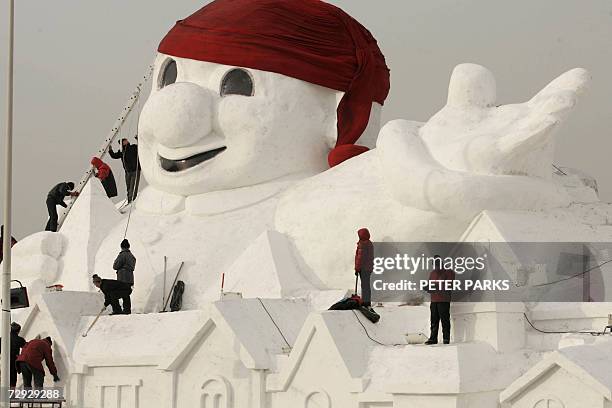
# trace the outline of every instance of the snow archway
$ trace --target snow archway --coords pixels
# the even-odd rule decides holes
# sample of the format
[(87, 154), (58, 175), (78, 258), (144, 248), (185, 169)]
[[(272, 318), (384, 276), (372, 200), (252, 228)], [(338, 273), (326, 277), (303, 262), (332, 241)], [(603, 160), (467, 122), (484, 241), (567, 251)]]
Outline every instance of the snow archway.
[(206, 380), (201, 387), (202, 391), (200, 408), (233, 408), (232, 387), (228, 380), (220, 376), (213, 376)]

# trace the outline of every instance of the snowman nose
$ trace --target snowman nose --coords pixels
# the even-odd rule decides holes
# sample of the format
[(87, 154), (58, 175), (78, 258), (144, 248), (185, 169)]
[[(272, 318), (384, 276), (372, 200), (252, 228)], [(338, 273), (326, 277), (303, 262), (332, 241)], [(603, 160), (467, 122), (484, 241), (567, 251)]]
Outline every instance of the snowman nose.
[(213, 100), (212, 93), (204, 88), (194, 83), (182, 82), (165, 87), (150, 97), (141, 114), (141, 122), (147, 123), (147, 127), (158, 142), (167, 147), (173, 148), (186, 147), (192, 145), (209, 134), (212, 129), (212, 122)]

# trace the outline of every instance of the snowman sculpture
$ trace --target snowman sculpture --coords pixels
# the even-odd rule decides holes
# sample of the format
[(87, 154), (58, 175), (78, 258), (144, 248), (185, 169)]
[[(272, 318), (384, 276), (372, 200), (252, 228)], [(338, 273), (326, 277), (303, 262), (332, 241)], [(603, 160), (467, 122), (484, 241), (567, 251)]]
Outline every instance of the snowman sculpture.
[[(346, 289), (352, 285), (351, 267), (357, 228), (367, 226), (377, 241), (458, 240), (475, 215), (484, 210), (542, 210), (569, 205), (568, 193), (551, 179), (552, 133), (575, 103), (577, 95), (588, 81), (588, 74), (580, 69), (567, 72), (525, 104), (496, 106), (496, 84), (491, 72), (475, 64), (458, 65), (451, 77), (447, 105), (426, 123), (398, 120), (379, 128), (381, 107), (389, 91), (389, 71), (376, 42), (368, 30), (337, 7), (317, 0), (294, 2), (280, 1), (216, 0), (177, 24), (161, 42), (155, 64), (153, 89), (141, 115), (139, 126), (139, 156), (148, 187), (140, 193), (129, 219), (102, 202), (88, 214), (88, 229), (79, 224), (79, 198), (60, 233), (38, 233), (21, 242), (15, 252), (15, 272), (37, 289), (60, 281), (67, 290), (90, 290), (91, 274), (113, 279), (112, 262), (126, 233), (137, 259), (134, 310), (147, 312), (159, 309), (164, 285), (163, 258), (170, 259), (168, 271), (175, 271), (179, 262), (185, 262), (180, 277), (187, 285), (183, 308), (196, 309), (218, 298), (222, 274), (226, 276), (226, 289), (248, 296), (277, 297), (304, 296), (328, 289)], [(90, 186), (91, 200), (98, 200), (95, 186)]]

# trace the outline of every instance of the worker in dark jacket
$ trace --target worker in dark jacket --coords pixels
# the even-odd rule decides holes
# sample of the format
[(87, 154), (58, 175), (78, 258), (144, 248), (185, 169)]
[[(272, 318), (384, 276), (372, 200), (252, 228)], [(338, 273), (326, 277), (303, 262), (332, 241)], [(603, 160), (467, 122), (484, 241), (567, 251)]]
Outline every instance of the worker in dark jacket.
[(136, 259), (130, 250), (130, 245), (129, 240), (125, 239), (120, 243), (121, 250), (114, 262), (113, 267), (117, 274), (117, 280), (128, 284), (133, 287), (134, 281), (134, 271), (136, 263)]
[(121, 159), (125, 173), (125, 177), (127, 192), (127, 197), (128, 203), (133, 201), (137, 196), (140, 174), (140, 167), (138, 157), (138, 144), (130, 144), (128, 139), (123, 138), (120, 143), (122, 147), (121, 151), (114, 152), (111, 145), (109, 154), (112, 159)]
[(131, 288), (134, 285), (134, 271), (136, 263), (136, 259), (130, 250), (130, 242), (125, 238), (120, 244), (121, 250), (113, 264), (113, 268), (117, 274), (117, 281), (124, 283), (130, 287), (130, 292), (126, 295), (122, 296), (123, 308), (123, 314), (131, 314), (131, 298), (130, 300)]
[[(108, 308), (109, 304), (112, 308), (112, 315), (123, 314), (131, 314), (131, 305), (129, 297), (132, 291), (131, 287), (129, 284), (117, 280), (105, 279), (100, 278), (96, 273), (92, 278), (94, 285), (102, 291), (105, 297), (104, 306)], [(122, 309), (118, 299), (122, 299), (124, 309)]]
[(34, 379), (34, 388), (38, 389), (43, 388), (45, 373), (42, 362), (44, 360), (52, 376), (55, 383), (61, 381), (57, 374), (57, 370), (52, 355), (52, 348), (51, 350), (52, 340), (50, 336), (44, 339), (35, 339), (26, 343), (21, 353), (17, 358), (17, 362), (18, 368), (21, 372), (23, 380), (23, 386), (26, 388), (32, 388), (32, 379)]
[(13, 388), (16, 386), (17, 378), (17, 373), (16, 360), (22, 348), (25, 346), (26, 342), (24, 338), (18, 335), (21, 331), (21, 327), (17, 322), (12, 322), (10, 336), (11, 334), (10, 347), (10, 387)]
[(455, 280), (455, 274), (453, 270), (444, 268), (443, 261), (439, 255), (434, 255), (434, 269), (430, 272), (429, 281), (429, 292), (431, 297), (430, 310), (430, 327), (431, 331), (429, 339), (424, 343), (430, 345), (438, 343), (438, 333), (440, 321), (442, 325), (443, 337), (443, 344), (450, 344), (450, 332), (451, 328), (450, 317), (450, 313), (451, 291), (446, 289)]
[(109, 165), (105, 163), (98, 157), (94, 157), (91, 159), (91, 163), (94, 168), (95, 177), (99, 179), (105, 191), (107, 196), (110, 198), (117, 196), (117, 190), (115, 178)]
[[(3, 251), (4, 231), (4, 225), (0, 226), (0, 262), (2, 262), (3, 258)], [(11, 242), (10, 246), (13, 247), (17, 242), (17, 240), (13, 237), (11, 235)]]
[(17, 371), (16, 362), (17, 358), (21, 352), (26, 343), (25, 339), (19, 335), (22, 326), (15, 322), (11, 322), (11, 339), (10, 362), (10, 386), (14, 388), (17, 382)]
[(359, 241), (357, 243), (357, 247), (355, 257), (355, 275), (359, 275), (361, 280), (361, 287), (362, 305), (366, 307), (371, 307), (371, 296), (370, 279), (373, 268), (374, 255), (373, 244), (370, 240), (370, 234), (368, 228), (363, 228), (358, 230)]
[(74, 183), (70, 182), (62, 182), (53, 187), (49, 192), (47, 196), (46, 203), (49, 215), (49, 219), (46, 226), (45, 230), (55, 232), (57, 231), (58, 215), (56, 206), (59, 205), (65, 208), (68, 205), (64, 202), (64, 198), (68, 196), (78, 196), (78, 192), (71, 191), (75, 188)]

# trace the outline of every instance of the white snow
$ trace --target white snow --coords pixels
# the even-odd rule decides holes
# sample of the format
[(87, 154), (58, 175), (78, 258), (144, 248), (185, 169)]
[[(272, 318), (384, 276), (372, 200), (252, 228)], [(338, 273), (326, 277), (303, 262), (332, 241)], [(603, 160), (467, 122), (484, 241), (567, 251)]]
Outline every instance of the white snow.
[(265, 231), (254, 242), (230, 267), (225, 274), (226, 291), (237, 292), (248, 298), (265, 296), (263, 297), (283, 298), (307, 295), (309, 291), (318, 289), (315, 285), (307, 280), (297, 268), (289, 243), (286, 237), (276, 231)]
[[(359, 313), (322, 310), (345, 295), (354, 284), (353, 263), (358, 228), (369, 227), (374, 241), (612, 241), (612, 206), (598, 202), (595, 181), (576, 171), (552, 175), (553, 132), (570, 112), (589, 80), (589, 73), (579, 68), (563, 74), (526, 103), (496, 107), (496, 81), (489, 70), (476, 64), (459, 64), (451, 76), (447, 104), (425, 124), (397, 119), (379, 130), (380, 107), (374, 103), (370, 123), (361, 143), (377, 148), (327, 170), (326, 156), (336, 137), (336, 107), (342, 93), (274, 73), (248, 69), (254, 83), (254, 96), (218, 96), (221, 78), (232, 66), (177, 58), (178, 83), (152, 91), (139, 122), (139, 149), (143, 175), (148, 183), (128, 215), (119, 213), (95, 179), (86, 186), (59, 233), (39, 233), (26, 238), (14, 248), (14, 274), (31, 288), (33, 308), (20, 312), (26, 334), (49, 333), (58, 338), (56, 352), (73, 406), (95, 406), (110, 392), (117, 406), (195, 406), (213, 395), (221, 406), (285, 407), (290, 406), (436, 407), (459, 406), (498, 407), (499, 395), (518, 378), (537, 385), (537, 379), (524, 373), (547, 354), (564, 356), (583, 368), (582, 391), (592, 377), (609, 389), (609, 341), (581, 342), (576, 337), (539, 335), (525, 325), (523, 305), (454, 305), (454, 345), (430, 347), (407, 344), (406, 334), (428, 333), (428, 306), (379, 307), (382, 320), (374, 326)], [(92, 273), (114, 279), (112, 264), (126, 235), (137, 259), (132, 316), (101, 316), (87, 337), (79, 337), (93, 321), (103, 297), (90, 286)], [(610, 309), (608, 303), (585, 306), (536, 304), (526, 310), (535, 324), (545, 327), (600, 326)], [(186, 283), (182, 313), (158, 313), (182, 262), (180, 279)], [(222, 146), (228, 148), (211, 159), (179, 172), (164, 171), (159, 157), (179, 161)], [(73, 292), (43, 293), (45, 284), (60, 283)], [(226, 273), (226, 291), (242, 293), (219, 300), (222, 273)], [(156, 79), (168, 56), (159, 55), (154, 66)], [(570, 383), (568, 377), (559, 377), (555, 391)], [(537, 398), (540, 389), (535, 386), (529, 389)], [(164, 280), (164, 256), (168, 262)]]
[(121, 218), (121, 214), (116, 209), (113, 203), (106, 195), (101, 183), (96, 179), (92, 178), (85, 186), (64, 222), (60, 233), (67, 237), (79, 237), (79, 239), (67, 239), (63, 254), (63, 273), (61, 278), (65, 286), (71, 290), (88, 290), (92, 287), (90, 281), (94, 271), (94, 263), (96, 254), (104, 238)]

